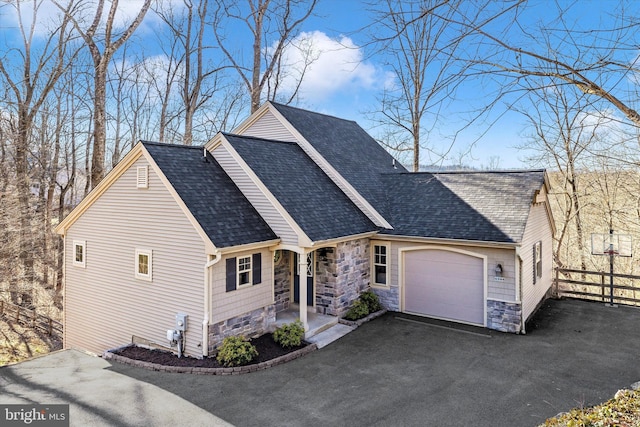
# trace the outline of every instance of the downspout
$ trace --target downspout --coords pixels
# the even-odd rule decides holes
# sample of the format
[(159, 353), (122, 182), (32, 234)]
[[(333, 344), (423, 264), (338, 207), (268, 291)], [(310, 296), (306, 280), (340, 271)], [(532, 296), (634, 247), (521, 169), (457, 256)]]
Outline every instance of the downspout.
[(521, 247), (517, 246), (515, 249), (515, 253), (516, 289), (516, 294), (517, 298), (520, 303), (521, 307), (521, 323), (520, 334), (526, 334), (525, 325), (524, 312), (524, 308), (522, 284), (522, 274), (520, 266), (522, 261), (520, 254)]
[(209, 317), (211, 306), (211, 287), (209, 271), (210, 268), (221, 260), (221, 255), (219, 251), (217, 251), (210, 255), (209, 254), (209, 259), (204, 268), (204, 314), (202, 324), (202, 331), (203, 335), (202, 344), (202, 353), (203, 357), (208, 357), (209, 331)]

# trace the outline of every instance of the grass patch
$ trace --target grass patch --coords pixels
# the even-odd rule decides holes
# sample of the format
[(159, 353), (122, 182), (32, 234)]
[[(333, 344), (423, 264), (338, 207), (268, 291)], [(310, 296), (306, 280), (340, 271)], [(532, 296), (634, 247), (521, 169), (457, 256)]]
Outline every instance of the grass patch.
[(49, 336), (43, 332), (34, 330), (29, 327), (11, 320), (0, 318), (0, 366), (22, 361), (26, 359), (51, 352), (62, 348), (62, 338), (54, 336)]
[(640, 426), (640, 390), (621, 390), (616, 393), (615, 397), (600, 405), (582, 409), (572, 409), (570, 412), (561, 414), (553, 418), (548, 419), (540, 426), (549, 427), (609, 427), (618, 426), (623, 427)]

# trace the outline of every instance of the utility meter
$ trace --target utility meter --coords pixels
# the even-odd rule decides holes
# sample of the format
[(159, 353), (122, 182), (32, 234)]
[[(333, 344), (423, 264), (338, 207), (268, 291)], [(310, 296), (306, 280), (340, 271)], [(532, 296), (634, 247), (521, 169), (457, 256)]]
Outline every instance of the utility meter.
[(188, 315), (181, 313), (179, 313), (175, 315), (176, 325), (175, 329), (183, 332), (187, 330), (187, 325)]

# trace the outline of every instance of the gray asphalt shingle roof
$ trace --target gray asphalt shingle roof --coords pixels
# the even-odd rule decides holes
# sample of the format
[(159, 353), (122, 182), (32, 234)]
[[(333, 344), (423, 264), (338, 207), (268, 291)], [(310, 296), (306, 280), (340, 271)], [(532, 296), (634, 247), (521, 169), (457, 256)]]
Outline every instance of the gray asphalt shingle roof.
[(226, 138), (264, 184), (312, 241), (318, 241), (368, 232), (377, 231), (376, 227), (314, 162), (296, 143), (274, 141), (251, 137), (225, 134)]
[(535, 192), (541, 188), (544, 182), (544, 170), (526, 171), (468, 172), (434, 173), (410, 173), (384, 176), (387, 190), (389, 219), (395, 230), (382, 230), (384, 234), (499, 242), (521, 242)]
[(386, 205), (384, 186), (381, 174), (408, 172), (399, 162), (395, 162), (392, 156), (355, 122), (280, 104), (271, 103), (329, 163), (381, 214), (386, 215), (383, 210)]
[(211, 155), (207, 153), (207, 162), (203, 162), (203, 147), (174, 145), (143, 141), (144, 146), (215, 246), (220, 248), (272, 240), (278, 238), (267, 224)]

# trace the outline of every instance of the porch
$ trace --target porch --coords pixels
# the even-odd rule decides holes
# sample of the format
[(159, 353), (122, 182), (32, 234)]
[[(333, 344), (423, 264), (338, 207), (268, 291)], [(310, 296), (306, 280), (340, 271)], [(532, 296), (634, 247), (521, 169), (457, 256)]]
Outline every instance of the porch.
[[(307, 339), (316, 335), (324, 331), (337, 324), (340, 319), (336, 316), (326, 315), (307, 310), (307, 320), (308, 330), (305, 335)], [(300, 319), (300, 311), (298, 305), (292, 305), (287, 309), (276, 313), (276, 317), (275, 328), (295, 321)]]

